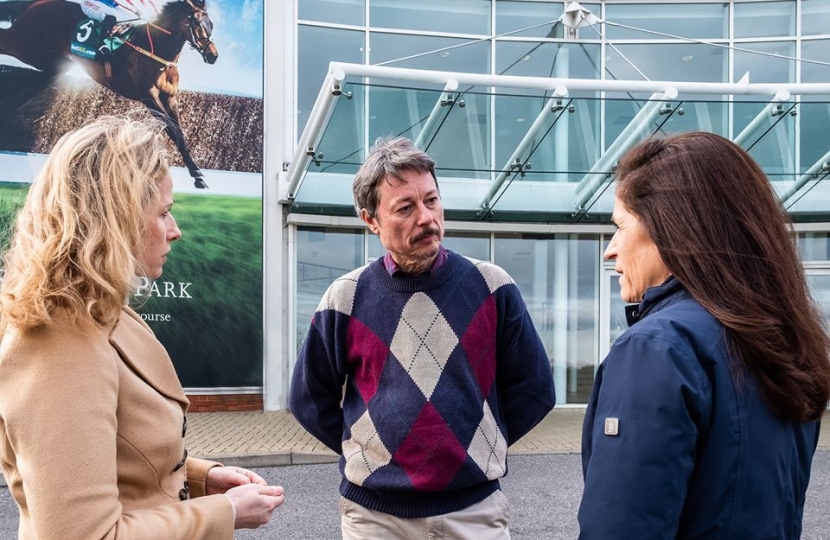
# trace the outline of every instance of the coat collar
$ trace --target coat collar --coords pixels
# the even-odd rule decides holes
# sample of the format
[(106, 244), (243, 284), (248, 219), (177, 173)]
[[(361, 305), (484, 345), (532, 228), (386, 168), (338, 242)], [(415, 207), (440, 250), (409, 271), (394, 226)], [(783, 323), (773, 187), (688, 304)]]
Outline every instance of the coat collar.
[(123, 361), (141, 378), (160, 393), (171, 399), (178, 401), (186, 408), (189, 403), (168, 354), (161, 343), (157, 340), (149, 326), (130, 308), (125, 306), (120, 317), (113, 327), (108, 340), (118, 352)]
[(680, 291), (685, 291), (685, 287), (672, 275), (660, 285), (648, 288), (645, 293), (643, 299), (639, 305), (630, 305), (625, 307), (626, 318), (629, 327), (645, 317), (650, 311), (667, 303), (674, 294)]

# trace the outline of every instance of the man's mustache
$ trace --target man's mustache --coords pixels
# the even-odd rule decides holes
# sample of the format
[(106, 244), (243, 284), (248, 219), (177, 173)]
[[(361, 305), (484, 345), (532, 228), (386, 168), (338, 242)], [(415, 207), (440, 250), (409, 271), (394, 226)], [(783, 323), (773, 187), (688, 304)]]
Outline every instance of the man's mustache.
[(418, 242), (430, 236), (436, 236), (440, 234), (440, 229), (431, 228), (430, 229), (426, 229), (417, 235), (413, 240), (413, 242)]

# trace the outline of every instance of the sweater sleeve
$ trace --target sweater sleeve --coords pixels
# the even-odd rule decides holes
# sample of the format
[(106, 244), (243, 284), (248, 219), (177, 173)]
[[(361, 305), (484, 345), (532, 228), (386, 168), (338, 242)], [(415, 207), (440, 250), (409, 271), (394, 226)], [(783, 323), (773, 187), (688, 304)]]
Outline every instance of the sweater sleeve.
[(657, 336), (633, 333), (623, 337), (615, 344), (598, 372), (583, 428), (583, 455), (584, 491), (578, 515), (581, 540), (608, 540), (636, 538), (663, 539), (675, 538), (695, 461), (695, 450), (698, 439), (698, 421), (708, 416), (711, 399), (711, 385), (691, 349)]
[(333, 320), (339, 314), (330, 309), (316, 312), (307, 336), (296, 361), (291, 381), (289, 407), (296, 420), (311, 434), (336, 453), (341, 455), (344, 424), (341, 402), (345, 380), (345, 371), (338, 368), (338, 355), (335, 338), (330, 335), (335, 325)]
[(517, 287), (513, 283), (501, 287), (496, 291), (500, 312), (499, 317), (502, 322), (498, 340), (497, 373), (498, 390), (501, 409), (506, 421), (508, 445), (512, 445), (537, 425), (554, 407), (556, 402), (555, 389), (549, 359)]

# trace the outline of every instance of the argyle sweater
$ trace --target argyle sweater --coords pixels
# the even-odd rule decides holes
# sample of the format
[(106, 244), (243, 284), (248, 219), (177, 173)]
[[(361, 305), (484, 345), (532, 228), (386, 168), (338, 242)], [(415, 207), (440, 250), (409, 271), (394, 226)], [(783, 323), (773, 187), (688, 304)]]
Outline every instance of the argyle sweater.
[(507, 473), (507, 448), (534, 427), (554, 407), (555, 395), (549, 360), (514, 281), (500, 267), (450, 253), (447, 261), (434, 274), (410, 279), (389, 276), (380, 259), (337, 279), (327, 290), (316, 311), (293, 371), (289, 408), (302, 426), (340, 456), (341, 495), (365, 507), (404, 518), (426, 517), (460, 510), (481, 501), (499, 488), (498, 479)]

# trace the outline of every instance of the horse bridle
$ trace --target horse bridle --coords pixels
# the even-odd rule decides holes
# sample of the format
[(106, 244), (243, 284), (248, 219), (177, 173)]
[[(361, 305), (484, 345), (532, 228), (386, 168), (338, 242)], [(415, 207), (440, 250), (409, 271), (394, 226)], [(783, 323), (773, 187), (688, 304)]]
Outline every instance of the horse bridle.
[[(192, 8), (193, 12), (187, 19), (187, 26), (190, 32), (191, 37), (189, 43), (202, 55), (212, 41), (212, 24), (206, 10), (201, 7), (194, 4), (192, 0), (184, 0)], [(199, 30), (202, 30), (204, 35), (199, 35)]]

